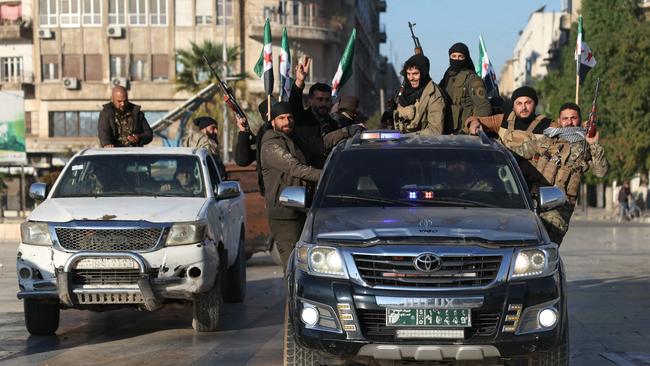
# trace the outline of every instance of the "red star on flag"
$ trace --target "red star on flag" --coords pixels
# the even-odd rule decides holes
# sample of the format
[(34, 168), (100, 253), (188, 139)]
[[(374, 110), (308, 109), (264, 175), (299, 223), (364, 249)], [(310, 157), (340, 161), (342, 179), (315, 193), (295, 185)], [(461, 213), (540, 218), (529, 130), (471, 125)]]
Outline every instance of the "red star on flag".
[(271, 63), (272, 61), (272, 56), (270, 52), (269, 53), (265, 52), (264, 55), (264, 62), (267, 63)]
[(589, 52), (588, 53), (586, 59), (587, 62), (590, 62), (593, 55), (591, 51)]
[(339, 81), (336, 81), (333, 83), (332, 90), (338, 90), (339, 86)]

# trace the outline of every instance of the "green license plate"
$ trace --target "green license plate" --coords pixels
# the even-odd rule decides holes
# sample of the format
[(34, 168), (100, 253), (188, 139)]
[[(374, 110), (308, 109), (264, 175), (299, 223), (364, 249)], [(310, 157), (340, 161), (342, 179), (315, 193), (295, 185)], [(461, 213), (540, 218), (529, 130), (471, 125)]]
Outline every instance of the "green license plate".
[(386, 308), (386, 326), (393, 326), (438, 327), (471, 327), (471, 311), (468, 309), (404, 309)]

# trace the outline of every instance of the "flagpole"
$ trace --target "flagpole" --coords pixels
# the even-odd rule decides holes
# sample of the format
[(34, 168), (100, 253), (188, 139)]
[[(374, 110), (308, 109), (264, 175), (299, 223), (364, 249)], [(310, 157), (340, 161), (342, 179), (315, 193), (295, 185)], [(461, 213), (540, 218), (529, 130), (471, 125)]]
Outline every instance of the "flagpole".
[(579, 71), (578, 74), (576, 76), (576, 85), (575, 100), (575, 104), (579, 104), (579, 91), (580, 87), (579, 78)]
[(267, 117), (269, 124), (271, 121), (271, 96), (269, 93), (267, 96)]

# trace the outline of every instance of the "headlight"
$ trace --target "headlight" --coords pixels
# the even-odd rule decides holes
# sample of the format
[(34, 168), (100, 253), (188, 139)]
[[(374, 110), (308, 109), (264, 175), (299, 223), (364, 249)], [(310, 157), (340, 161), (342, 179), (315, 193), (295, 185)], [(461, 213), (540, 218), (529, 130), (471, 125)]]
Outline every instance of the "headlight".
[(206, 234), (206, 224), (202, 222), (196, 222), (192, 223), (176, 223), (171, 228), (166, 243), (168, 246), (192, 244), (202, 242)]
[(298, 243), (296, 247), (295, 258), (297, 267), (313, 275), (337, 277), (347, 277), (347, 276), (344, 266), (344, 261), (336, 247), (314, 246)]
[(52, 245), (52, 241), (50, 235), (48, 225), (47, 223), (37, 222), (30, 222), (29, 221), (21, 223), (21, 236), (22, 242), (26, 244), (39, 245)]
[(550, 274), (551, 271), (555, 269), (558, 259), (557, 252), (557, 248), (553, 247), (549, 247), (547, 248), (522, 249), (515, 252), (515, 260), (511, 270), (510, 278), (537, 277), (541, 277)]

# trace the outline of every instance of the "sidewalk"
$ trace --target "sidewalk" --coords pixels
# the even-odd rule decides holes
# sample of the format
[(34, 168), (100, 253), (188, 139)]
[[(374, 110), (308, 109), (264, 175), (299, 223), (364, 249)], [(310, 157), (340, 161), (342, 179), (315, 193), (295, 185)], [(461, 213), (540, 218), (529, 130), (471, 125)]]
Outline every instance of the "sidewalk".
[[(577, 206), (570, 221), (608, 222), (618, 222), (618, 214), (617, 210), (609, 211), (603, 208), (587, 207), (586, 213), (582, 211), (581, 207)], [(646, 215), (629, 222), (633, 223), (650, 224), (650, 216)]]

